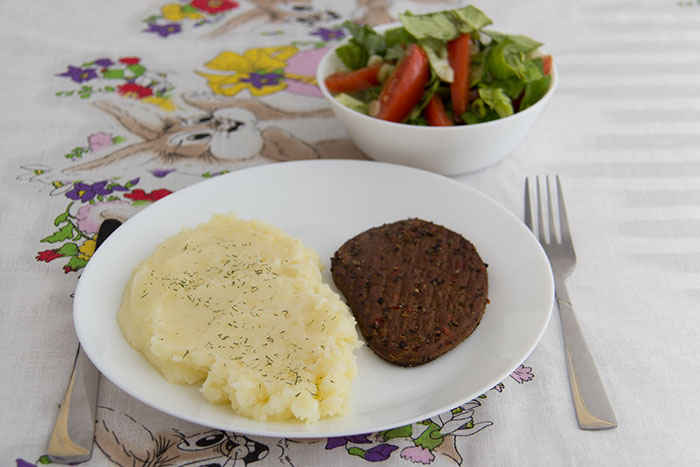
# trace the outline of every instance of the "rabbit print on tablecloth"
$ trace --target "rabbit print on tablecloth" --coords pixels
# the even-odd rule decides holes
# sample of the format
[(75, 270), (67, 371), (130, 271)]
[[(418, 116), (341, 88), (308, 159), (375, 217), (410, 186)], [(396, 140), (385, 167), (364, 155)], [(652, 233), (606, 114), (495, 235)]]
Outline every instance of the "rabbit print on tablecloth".
[[(304, 110), (286, 110), (257, 99), (241, 99), (223, 98), (207, 93), (192, 93), (182, 95), (183, 102), (200, 111), (187, 117), (162, 112), (158, 109), (129, 99), (102, 100), (94, 103), (97, 108), (112, 116), (127, 130), (142, 139), (96, 159), (77, 164), (65, 169), (65, 173), (82, 174), (109, 168), (110, 173), (169, 167), (201, 165), (209, 170), (220, 169), (232, 170), (265, 162), (328, 158), (366, 158), (346, 137), (328, 108)], [(297, 135), (303, 133), (307, 136), (303, 139)]]

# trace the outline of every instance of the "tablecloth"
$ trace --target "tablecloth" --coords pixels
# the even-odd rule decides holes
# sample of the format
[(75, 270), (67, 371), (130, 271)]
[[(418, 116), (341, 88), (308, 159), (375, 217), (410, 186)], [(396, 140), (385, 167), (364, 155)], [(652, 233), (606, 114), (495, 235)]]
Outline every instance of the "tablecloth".
[[(700, 3), (696, 0), (585, 0), (573, 2), (492, 0), (472, 2), (494, 20), (495, 29), (536, 37), (554, 57), (561, 78), (557, 92), (527, 138), (505, 160), (477, 172), (452, 177), (488, 195), (520, 217), (525, 176), (560, 174), (579, 261), (567, 284), (582, 327), (619, 421), (618, 429), (600, 432), (581, 431), (577, 425), (567, 378), (559, 318), (555, 312), (540, 344), (515, 372), (485, 394), (441, 416), (385, 432), (309, 440), (263, 437), (216, 430), (182, 421), (143, 405), (103, 378), (99, 394), (96, 445), (90, 465), (403, 465), (484, 465), (495, 466), (592, 465), (699, 465), (700, 391), (700, 115)], [(377, 0), (332, 1), (180, 0), (104, 2), (4, 2), (1, 15), (0, 130), (1, 313), (0, 458), (3, 465), (25, 466), (46, 463), (45, 450), (77, 345), (72, 319), (72, 294), (83, 269), (94, 250), (97, 227), (104, 216), (124, 218), (183, 187), (234, 170), (288, 159), (365, 157), (354, 148), (315, 87), (314, 72), (320, 55), (344, 35), (337, 27), (346, 19), (375, 24), (391, 21), (406, 9), (417, 13), (462, 6), (464, 2)], [(257, 146), (246, 140), (228, 145), (221, 127), (231, 115), (242, 115), (266, 144)]]

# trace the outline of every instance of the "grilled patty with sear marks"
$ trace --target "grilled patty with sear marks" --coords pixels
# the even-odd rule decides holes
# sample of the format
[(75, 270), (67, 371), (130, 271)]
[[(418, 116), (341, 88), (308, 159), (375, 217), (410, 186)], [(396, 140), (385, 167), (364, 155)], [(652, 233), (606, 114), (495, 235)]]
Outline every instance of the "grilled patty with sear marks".
[(488, 280), (486, 268), (475, 247), (462, 236), (442, 226), (419, 219), (408, 219), (372, 228), (348, 240), (335, 253), (331, 261), (332, 278), (353, 312), (366, 343), (378, 355), (390, 363), (402, 366), (416, 366), (429, 362), (446, 353), (472, 334), (482, 318), (488, 299)]

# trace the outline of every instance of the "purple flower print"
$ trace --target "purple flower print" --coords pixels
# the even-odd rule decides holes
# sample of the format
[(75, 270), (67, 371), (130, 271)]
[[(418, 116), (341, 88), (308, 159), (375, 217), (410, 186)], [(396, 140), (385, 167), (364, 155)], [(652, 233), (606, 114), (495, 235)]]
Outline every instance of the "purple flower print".
[(103, 132), (98, 132), (93, 134), (88, 137), (88, 145), (91, 152), (96, 152), (106, 147), (112, 146), (113, 142), (113, 139), (111, 134)]
[(266, 86), (276, 86), (283, 77), (283, 75), (278, 73), (254, 73), (250, 73), (249, 78), (241, 78), (239, 82), (251, 83), (251, 85), (257, 89), (260, 89)]
[(328, 438), (327, 441), (325, 448), (327, 450), (335, 449), (335, 448), (346, 445), (348, 441), (345, 437), (335, 437), (331, 438)]
[(160, 25), (156, 23), (148, 23), (148, 29), (142, 31), (147, 32), (155, 33), (164, 38), (170, 35), (175, 34), (181, 32), (181, 25), (177, 23), (171, 23)]
[(67, 197), (74, 200), (79, 200), (83, 202), (87, 202), (99, 195), (107, 195), (111, 193), (113, 189), (106, 188), (107, 181), (102, 181), (92, 184), (88, 184), (80, 182), (75, 183), (72, 189), (66, 193)]
[[(75, 183), (72, 188), (65, 195), (70, 199), (79, 200), (85, 203), (90, 201), (97, 196), (103, 196), (108, 195), (115, 191), (125, 192), (129, 190), (123, 186), (115, 184), (108, 185), (108, 181), (107, 180), (90, 184), (79, 182)], [(132, 186), (138, 183), (139, 179), (137, 178), (127, 183), (127, 186)]]
[(380, 444), (366, 451), (363, 456), (365, 460), (372, 462), (381, 462), (386, 460), (390, 457), (392, 452), (398, 448), (398, 446), (387, 444)]
[(358, 435), (342, 437), (327, 438), (326, 450), (334, 449), (340, 447), (346, 447), (349, 454), (357, 456), (371, 462), (381, 462), (386, 460), (390, 457), (392, 452), (399, 448), (397, 446), (384, 443), (373, 447), (367, 450), (354, 446), (347, 448), (348, 443), (355, 444), (371, 444), (372, 442), (365, 433), (364, 435)]
[(401, 457), (414, 463), (420, 463), (426, 465), (431, 463), (435, 458), (435, 457), (430, 450), (421, 446), (412, 446), (414, 447), (409, 447), (402, 450), (400, 455)]
[(98, 76), (95, 70), (91, 68), (84, 68), (72, 66), (69, 65), (67, 71), (56, 76), (68, 77), (75, 82), (80, 83), (93, 79), (98, 77)]
[(320, 37), (322, 41), (326, 42), (332, 40), (337, 40), (341, 39), (346, 36), (342, 29), (337, 29), (319, 28), (319, 29), (311, 33), (311, 35)]
[(510, 374), (513, 379), (520, 384), (524, 382), (530, 381), (534, 378), (534, 374), (532, 372), (532, 368), (524, 366), (525, 365), (520, 365), (517, 369)]
[(175, 171), (175, 169), (154, 169), (150, 171), (152, 175), (158, 178), (162, 178)]
[(105, 68), (110, 66), (115, 63), (114, 62), (108, 58), (102, 58), (95, 60), (93, 63), (98, 66)]
[(345, 446), (348, 442), (360, 444), (364, 444), (371, 443), (367, 435), (352, 435), (354, 436), (338, 437), (327, 438), (327, 443), (325, 449), (328, 450), (336, 448), (341, 446)]

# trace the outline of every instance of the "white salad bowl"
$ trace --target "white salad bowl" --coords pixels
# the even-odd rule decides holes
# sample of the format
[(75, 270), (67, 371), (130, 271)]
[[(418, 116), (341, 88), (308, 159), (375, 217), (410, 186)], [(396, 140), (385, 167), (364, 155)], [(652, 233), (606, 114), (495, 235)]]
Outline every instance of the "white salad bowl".
[[(319, 63), (316, 76), (319, 87), (337, 117), (356, 146), (372, 159), (384, 162), (406, 165), (446, 175), (457, 175), (475, 171), (493, 164), (511, 154), (531, 129), (552, 96), (557, 86), (557, 72), (554, 62), (551, 71), (552, 79), (549, 90), (538, 102), (524, 110), (508, 117), (484, 123), (446, 127), (428, 127), (389, 122), (362, 114), (345, 106), (335, 99), (324, 84), (325, 78), (337, 71), (345, 68), (335, 51), (343, 42), (327, 52)], [(399, 26), (398, 22), (374, 28), (379, 32)]]

